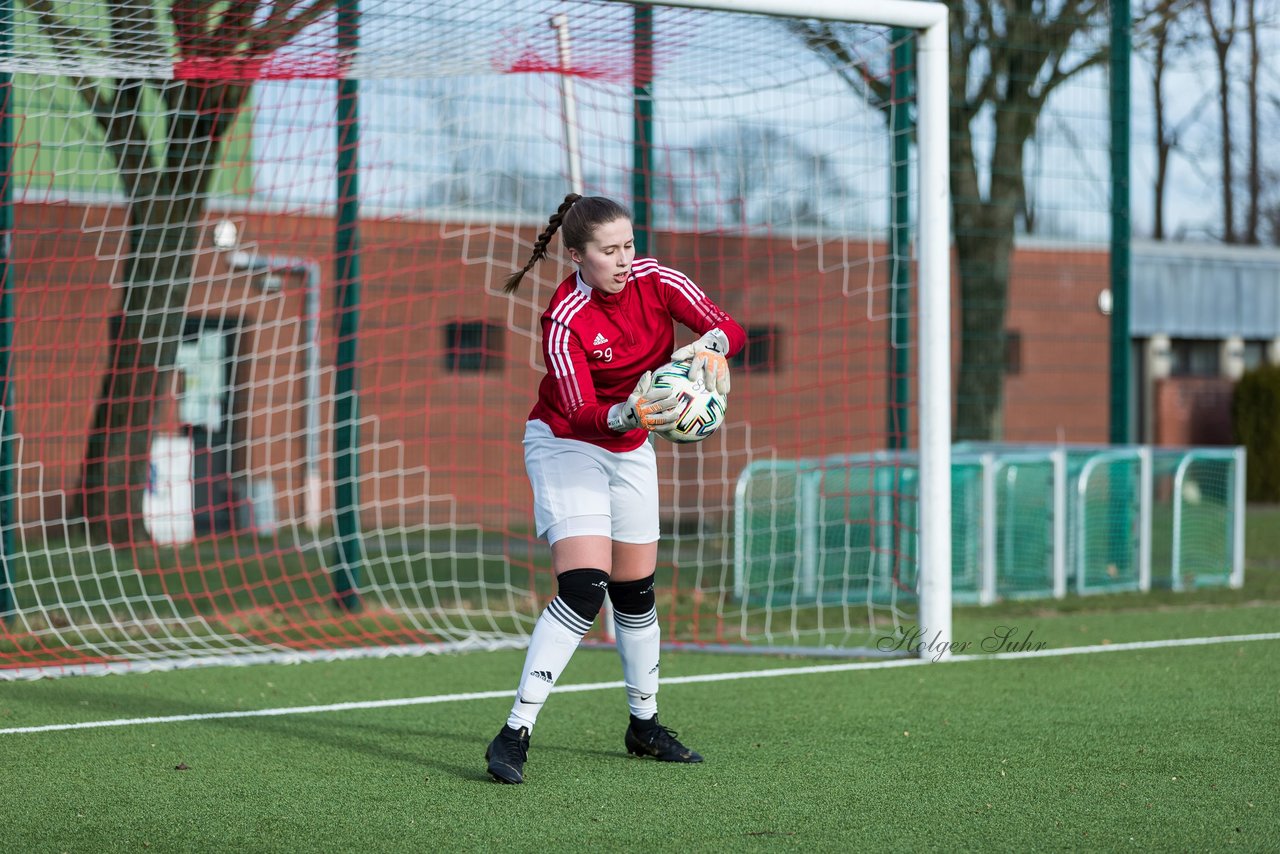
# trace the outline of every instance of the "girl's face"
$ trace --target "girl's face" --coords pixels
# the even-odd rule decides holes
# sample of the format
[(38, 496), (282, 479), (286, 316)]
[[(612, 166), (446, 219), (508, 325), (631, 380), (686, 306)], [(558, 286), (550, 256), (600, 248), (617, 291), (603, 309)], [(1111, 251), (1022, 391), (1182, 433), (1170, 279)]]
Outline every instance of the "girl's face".
[(619, 218), (596, 227), (591, 240), (587, 242), (583, 251), (569, 249), (570, 257), (579, 267), (583, 280), (591, 287), (607, 294), (615, 294), (624, 289), (631, 273), (631, 266), (635, 256), (633, 225), (628, 218)]

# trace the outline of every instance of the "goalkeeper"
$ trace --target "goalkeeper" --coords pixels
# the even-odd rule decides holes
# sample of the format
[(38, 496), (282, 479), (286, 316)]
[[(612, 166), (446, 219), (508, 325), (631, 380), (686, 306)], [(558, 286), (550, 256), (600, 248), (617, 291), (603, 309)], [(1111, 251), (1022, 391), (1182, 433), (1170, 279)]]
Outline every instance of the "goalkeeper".
[[(545, 372), (523, 436), (526, 467), (533, 491), (536, 531), (549, 541), (558, 592), (535, 623), (511, 714), (486, 751), (489, 773), (500, 783), (522, 783), (530, 733), (554, 685), (608, 596), (612, 603), (631, 719), (623, 741), (629, 753), (674, 762), (701, 762), (702, 756), (677, 741), (676, 733), (659, 723), (657, 713), (660, 635), (654, 589), (659, 524), (656, 458), (648, 433), (670, 430), (676, 416), (674, 390), (651, 388), (651, 372), (670, 360), (690, 360), (689, 376), (724, 394), (731, 387), (727, 359), (745, 346), (745, 330), (683, 274), (635, 254), (632, 220), (625, 208), (610, 199), (569, 194), (538, 237), (528, 263), (508, 279), (504, 290), (514, 293), (524, 275), (544, 256), (556, 231), (578, 269), (558, 286), (541, 318)], [(701, 337), (675, 350), (673, 319)]]

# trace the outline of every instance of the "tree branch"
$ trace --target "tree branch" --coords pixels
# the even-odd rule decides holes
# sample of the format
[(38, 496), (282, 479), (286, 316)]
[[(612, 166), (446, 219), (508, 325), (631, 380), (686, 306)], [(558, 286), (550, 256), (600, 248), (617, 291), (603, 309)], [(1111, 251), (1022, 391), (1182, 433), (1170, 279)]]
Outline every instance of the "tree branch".
[(180, 56), (232, 57), (240, 54), (242, 46), (249, 42), (255, 33), (252, 25), (263, 0), (232, 0), (215, 20), (213, 10), (218, 4), (201, 0), (203, 8), (199, 14), (194, 14), (190, 9), (174, 7), (175, 30), (179, 28), (180, 19), (182, 36), (178, 42)]
[(891, 85), (872, 74), (866, 62), (859, 62), (839, 39), (829, 24), (803, 21), (792, 21), (787, 24), (788, 29), (804, 41), (807, 47), (823, 58), (837, 75), (856, 92), (870, 92), (869, 105), (878, 110), (887, 114), (891, 107)]
[[(52, 4), (46, 0), (22, 0), (28, 9), (35, 15), (40, 29), (51, 45), (55, 54), (72, 66), (78, 65), (78, 51), (82, 46), (101, 53), (106, 49), (104, 45), (69, 23), (53, 9)], [(105, 96), (97, 84), (84, 76), (70, 78), (73, 84), (100, 123), (105, 110)]]
[(169, 59), (156, 26), (155, 12), (152, 0), (117, 0), (109, 4), (111, 31), (111, 44), (107, 49), (112, 58), (126, 60), (136, 58), (139, 54), (152, 61), (163, 61)]
[[(1008, 57), (1006, 49), (996, 50), (991, 45), (1004, 43), (996, 37), (996, 24), (990, 3), (980, 3), (978, 20), (971, 20), (966, 17), (958, 21), (958, 31), (956, 36), (961, 43), (966, 72), (966, 92), (960, 93), (965, 99), (967, 111), (975, 116), (986, 103), (999, 100), (998, 84), (1001, 78), (1007, 76)], [(974, 53), (980, 46), (985, 46), (989, 60), (987, 72), (982, 78), (975, 94), (970, 98), (967, 88), (967, 74)]]
[[(140, 83), (119, 82), (113, 94), (109, 94), (100, 83), (81, 75), (72, 75), (69, 80), (89, 109), (104, 136), (104, 147), (115, 162), (127, 195), (132, 199), (153, 194), (157, 184), (151, 149), (151, 141), (139, 116)], [(82, 48), (103, 54), (109, 48), (68, 22), (54, 10), (48, 0), (23, 0), (36, 17), (41, 30), (59, 56), (73, 62), (78, 61), (78, 50)]]
[(174, 0), (170, 9), (170, 17), (173, 22), (179, 55), (184, 57), (217, 55), (215, 49), (220, 40), (217, 36), (217, 28), (211, 26), (212, 14), (215, 3), (204, 0)]
[(64, 57), (72, 55), (80, 48), (87, 48), (101, 54), (108, 49), (103, 43), (93, 38), (58, 14), (49, 0), (20, 0), (36, 17), (45, 36), (50, 42), (58, 54)]
[(284, 24), (288, 19), (290, 13), (300, 4), (300, 0), (275, 0), (267, 19), (263, 24), (261, 30), (272, 30)]
[(1037, 108), (1043, 106), (1052, 92), (1077, 74), (1091, 67), (1101, 64), (1109, 59), (1110, 54), (1108, 49), (1104, 48), (1094, 52), (1074, 65), (1064, 69), (1061, 65), (1062, 55), (1055, 57), (1053, 67), (1048, 78), (1041, 89), (1034, 97), (1032, 102)]
[(228, 46), (237, 47), (244, 42), (250, 33), (253, 21), (256, 16), (263, 0), (236, 0), (231, 2), (223, 13), (219, 27), (224, 36), (223, 40)]
[[(335, 0), (317, 0), (290, 20), (287, 15), (297, 4), (296, 0), (280, 0), (279, 5), (253, 36), (244, 54), (248, 57), (258, 57), (268, 55), (288, 43), (303, 30), (333, 10), (335, 5)], [(282, 14), (278, 17), (275, 13), (283, 9)]]

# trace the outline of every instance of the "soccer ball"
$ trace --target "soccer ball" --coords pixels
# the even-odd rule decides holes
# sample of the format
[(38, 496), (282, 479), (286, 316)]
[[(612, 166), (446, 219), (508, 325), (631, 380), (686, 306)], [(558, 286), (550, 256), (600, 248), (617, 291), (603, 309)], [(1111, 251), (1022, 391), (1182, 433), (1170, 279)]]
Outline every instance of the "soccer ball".
[(679, 415), (672, 430), (665, 432), (656, 432), (659, 436), (675, 443), (697, 443), (708, 437), (724, 422), (727, 406), (726, 396), (707, 389), (701, 379), (696, 382), (690, 382), (688, 375), (691, 364), (687, 361), (668, 363), (653, 373), (652, 388), (675, 388), (679, 402), (677, 408)]

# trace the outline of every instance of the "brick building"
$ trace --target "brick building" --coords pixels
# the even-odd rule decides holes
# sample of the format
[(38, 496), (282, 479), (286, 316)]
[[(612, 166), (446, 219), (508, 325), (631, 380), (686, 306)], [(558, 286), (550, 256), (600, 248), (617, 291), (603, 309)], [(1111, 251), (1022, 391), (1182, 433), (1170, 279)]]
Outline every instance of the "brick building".
[[(501, 282), (539, 226), (493, 228), (392, 217), (362, 222), (359, 376), (362, 425), (361, 490), (366, 523), (384, 525), (444, 522), (523, 527), (531, 514), (518, 441), (541, 372), (538, 344), (531, 334), (542, 302), (566, 269), (548, 260), (539, 279), (515, 300), (501, 294)], [(713, 440), (721, 453), (704, 458), (687, 450), (663, 457), (665, 500), (728, 512), (735, 473), (758, 455), (804, 456), (871, 451), (886, 447), (888, 272), (883, 247), (868, 241), (859, 257), (832, 259), (833, 245), (781, 236), (656, 234), (653, 239), (662, 262), (686, 272), (749, 329), (752, 344), (735, 371), (729, 423)], [(307, 381), (307, 282), (302, 265), (243, 264), (244, 259), (305, 259), (319, 276), (320, 448), (328, 448), (334, 353), (332, 220), (284, 211), (241, 211), (210, 216), (234, 218), (240, 237), (239, 255), (204, 244), (187, 310), (194, 324), (217, 319), (233, 349), (228, 419), (237, 501), (246, 501), (249, 480), (270, 482), (279, 519), (296, 522), (306, 513)], [(19, 203), (13, 283), (16, 316), (14, 372), (15, 428), (21, 439), (21, 521), (26, 526), (59, 524), (78, 483), (86, 432), (105, 365), (109, 319), (116, 308), (123, 219), (120, 206)], [(1004, 440), (1099, 442), (1107, 440), (1108, 318), (1098, 306), (1109, 279), (1105, 249), (1025, 243), (1013, 258), (1009, 308)], [(1219, 379), (1171, 375), (1154, 380), (1144, 360), (1133, 395), (1151, 439), (1172, 442), (1221, 440), (1221, 425), (1206, 434), (1200, 426), (1220, 416)], [(178, 374), (159, 432), (183, 432)], [(1135, 281), (1135, 323), (1151, 292)], [(1145, 359), (1151, 330), (1143, 326), (1134, 350)], [(320, 457), (322, 480), (330, 479), (327, 454)], [(1135, 251), (1136, 268), (1153, 251)]]

